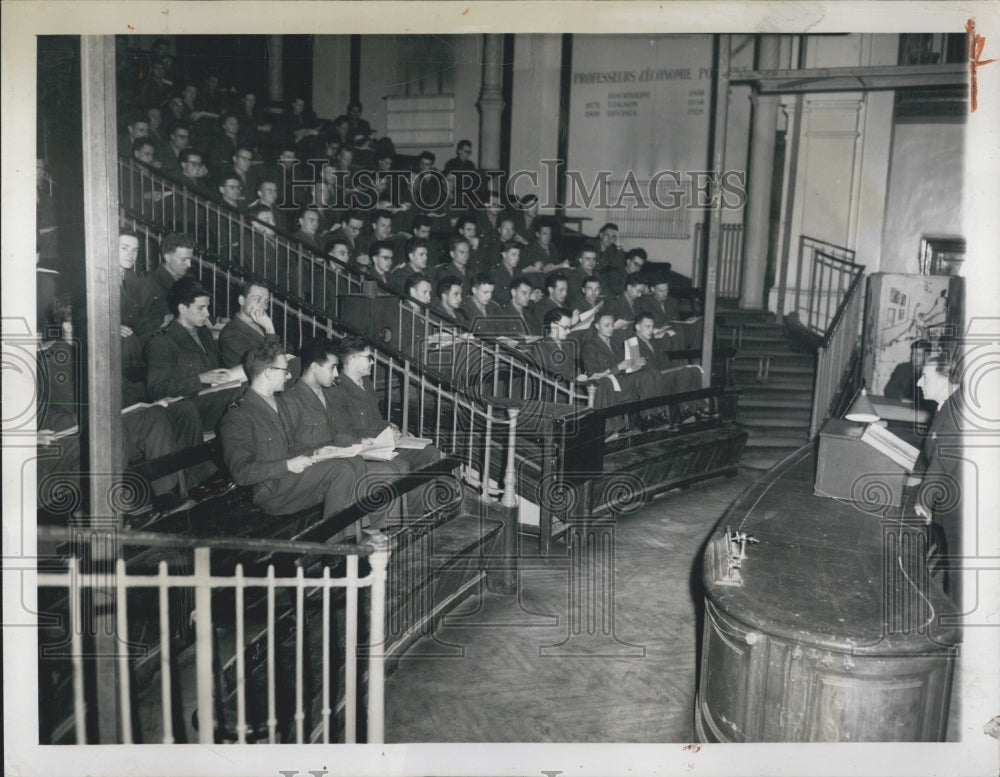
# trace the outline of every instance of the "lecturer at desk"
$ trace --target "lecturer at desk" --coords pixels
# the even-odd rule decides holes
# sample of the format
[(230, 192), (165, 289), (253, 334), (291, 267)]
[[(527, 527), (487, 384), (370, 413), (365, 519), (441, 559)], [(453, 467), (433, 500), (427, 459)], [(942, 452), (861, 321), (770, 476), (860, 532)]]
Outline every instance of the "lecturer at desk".
[[(926, 399), (937, 403), (937, 409), (928, 431), (924, 446), (924, 456), (927, 466), (917, 495), (916, 512), (932, 524), (930, 559), (932, 570), (936, 559), (942, 556), (960, 557), (962, 553), (962, 512), (963, 496), (961, 484), (962, 442), (961, 436), (962, 394), (952, 361), (947, 354), (942, 353), (929, 358), (924, 365), (917, 385)], [(944, 588), (955, 602), (960, 602), (960, 572), (955, 570), (944, 575)]]

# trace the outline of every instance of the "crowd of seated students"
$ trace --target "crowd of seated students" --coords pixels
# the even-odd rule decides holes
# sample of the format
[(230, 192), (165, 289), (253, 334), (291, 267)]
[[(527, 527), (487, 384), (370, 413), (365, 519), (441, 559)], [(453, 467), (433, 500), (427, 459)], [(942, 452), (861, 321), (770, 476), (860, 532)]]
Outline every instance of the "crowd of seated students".
[[(171, 204), (158, 264), (148, 256), (145, 275), (136, 273), (139, 237), (125, 230), (120, 235), (123, 406), (143, 404), (126, 423), (128, 460), (192, 446), (221, 424), (235, 398), (247, 394), (246, 381), (270, 410), (269, 396), (283, 395), (277, 373), (299, 375), (289, 396), (318, 391), (314, 360), (302, 362), (282, 352), (253, 375), (243, 370), (246, 354), (273, 350), (279, 338), (267, 311), (272, 293), (287, 291), (317, 305), (330, 305), (336, 290), (306, 284), (286, 245), (300, 245), (374, 281), (406, 300), (400, 311), (400, 350), (420, 359), (428, 316), (481, 338), (521, 338), (523, 352), (556, 377), (595, 384), (598, 408), (694, 387), (689, 369), (681, 373), (667, 352), (700, 347), (700, 322), (681, 322), (664, 273), (645, 275), (646, 252), (620, 249), (616, 224), (602, 225), (596, 240), (569, 249), (559, 243), (559, 221), (539, 214), (539, 199), (532, 193), (520, 198), (493, 187), (472, 161), (472, 142), (461, 140), (440, 173), (433, 153), (422, 152), (412, 170), (396, 155), (391, 138), (376, 139), (357, 102), (333, 122), (320, 119), (296, 96), (278, 113), (263, 114), (258, 90), (226, 88), (214, 73), (199, 82), (183, 76), (161, 45), (127, 92), (120, 91), (123, 125), (118, 144), (120, 154), (239, 219), (206, 218), (190, 201)], [(211, 316), (212, 295), (189, 275), (197, 240), (262, 280), (242, 286), (232, 321)], [(142, 201), (168, 202), (172, 191), (123, 177), (121, 200), (128, 208)], [(637, 373), (622, 366), (625, 338), (637, 337), (644, 362)], [(130, 431), (137, 419), (169, 427), (169, 436)], [(154, 483), (157, 495), (177, 494), (176, 484)], [(141, 452), (147, 440), (167, 440)], [(289, 446), (305, 444), (291, 432)], [(190, 472), (189, 485), (205, 475)], [(39, 213), (48, 200), (39, 194)]]

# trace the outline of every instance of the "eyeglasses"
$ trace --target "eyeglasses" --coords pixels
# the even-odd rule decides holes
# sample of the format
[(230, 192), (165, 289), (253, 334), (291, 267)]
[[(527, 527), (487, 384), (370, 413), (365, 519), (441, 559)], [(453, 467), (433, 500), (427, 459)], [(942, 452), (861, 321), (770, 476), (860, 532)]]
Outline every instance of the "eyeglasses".
[(274, 366), (267, 368), (270, 369), (280, 370), (286, 373), (290, 373), (290, 369), (287, 367)]

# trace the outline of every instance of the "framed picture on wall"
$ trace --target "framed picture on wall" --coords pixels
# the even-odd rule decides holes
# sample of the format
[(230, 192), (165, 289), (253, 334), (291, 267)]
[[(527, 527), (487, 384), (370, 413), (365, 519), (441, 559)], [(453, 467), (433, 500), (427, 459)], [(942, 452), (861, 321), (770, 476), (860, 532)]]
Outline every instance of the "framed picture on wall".
[(959, 275), (961, 266), (965, 258), (966, 243), (964, 238), (954, 236), (934, 235), (926, 235), (921, 238), (919, 261), (920, 273), (924, 275)]

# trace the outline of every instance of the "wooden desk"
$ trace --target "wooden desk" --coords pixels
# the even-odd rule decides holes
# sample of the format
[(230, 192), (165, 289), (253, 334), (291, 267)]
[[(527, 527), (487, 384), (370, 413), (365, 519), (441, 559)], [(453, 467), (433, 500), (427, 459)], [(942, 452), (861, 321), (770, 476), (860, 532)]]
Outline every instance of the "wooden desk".
[[(960, 638), (953, 604), (925, 571), (925, 529), (901, 517), (902, 510), (872, 514), (855, 503), (813, 496), (815, 453), (811, 443), (774, 468), (741, 495), (721, 519), (702, 556), (706, 606), (696, 718), (697, 735), (704, 741), (734, 742), (801, 741), (942, 741), (946, 733), (950, 687)], [(736, 585), (725, 584), (727, 528), (751, 533), (757, 544), (747, 544)]]

